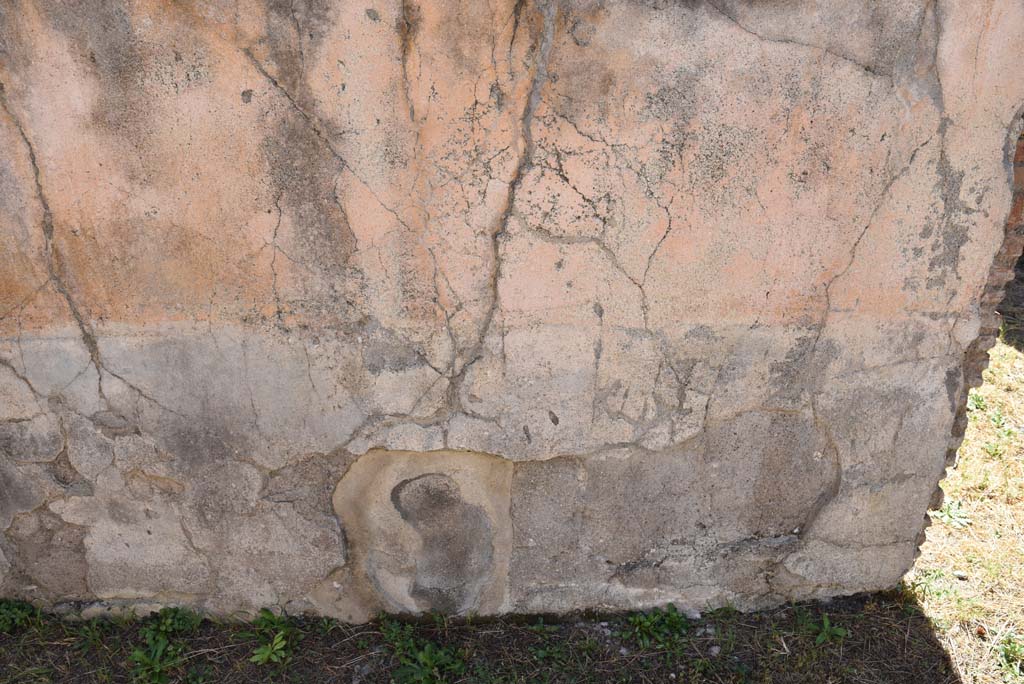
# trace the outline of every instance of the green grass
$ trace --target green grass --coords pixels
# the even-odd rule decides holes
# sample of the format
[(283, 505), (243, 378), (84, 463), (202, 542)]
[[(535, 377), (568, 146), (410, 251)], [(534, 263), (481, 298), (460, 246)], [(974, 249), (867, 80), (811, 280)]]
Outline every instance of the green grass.
[[(964, 684), (1024, 684), (1020, 655), (1023, 650), (1020, 635), (1024, 634), (1024, 442), (1018, 429), (1024, 425), (1024, 354), (1002, 341), (990, 351), (990, 364), (984, 375), (984, 385), (970, 392), (968, 403), (968, 426), (956, 468), (951, 470), (942, 485), (947, 498), (940, 510), (930, 512), (934, 523), (927, 531), (927, 540), (906, 584), (936, 625), (938, 638), (943, 642)], [(1024, 319), (1015, 318), (1007, 339), (1024, 348)]]

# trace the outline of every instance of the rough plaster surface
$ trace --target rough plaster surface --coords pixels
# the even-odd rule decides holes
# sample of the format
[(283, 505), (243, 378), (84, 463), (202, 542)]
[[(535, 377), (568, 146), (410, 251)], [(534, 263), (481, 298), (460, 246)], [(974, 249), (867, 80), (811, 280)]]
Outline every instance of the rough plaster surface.
[(744, 608), (892, 586), (913, 561), (929, 501), (963, 430), (962, 405), (991, 339), (993, 302), (1022, 246), (1010, 208), (1012, 150), (1024, 97), (1018, 59), (1024, 40), (1024, 5), (1017, 0), (755, 2), (751, 0), (368, 0), (362, 3), (256, 0), (13, 2), (0, 7), (0, 592), (53, 605), (82, 600), (115, 607), (181, 603), (228, 615), (270, 605), (361, 620), (381, 610), (483, 613), (637, 607), (672, 601), (696, 609), (728, 603)]

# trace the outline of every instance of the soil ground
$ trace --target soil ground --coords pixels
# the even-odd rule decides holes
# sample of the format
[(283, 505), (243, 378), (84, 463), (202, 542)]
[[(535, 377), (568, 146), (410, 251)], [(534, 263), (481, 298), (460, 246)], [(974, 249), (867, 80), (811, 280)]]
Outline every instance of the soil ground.
[[(796, 605), (754, 614), (719, 611), (694, 620), (670, 611), (549, 622), (539, 618), (453, 623), (440, 619), (411, 623), (390, 620), (363, 626), (349, 626), (329, 620), (300, 620), (265, 617), (255, 625), (195, 623), (187, 616), (171, 614), (134, 622), (99, 621), (71, 623), (32, 614), (0, 641), (0, 682), (337, 682), (482, 682), (779, 682), (952, 683), (960, 681), (929, 620), (911, 594), (896, 592), (887, 595), (854, 597), (824, 605)], [(280, 635), (280, 663), (273, 662), (274, 640)], [(252, 662), (262, 652), (267, 663)]]

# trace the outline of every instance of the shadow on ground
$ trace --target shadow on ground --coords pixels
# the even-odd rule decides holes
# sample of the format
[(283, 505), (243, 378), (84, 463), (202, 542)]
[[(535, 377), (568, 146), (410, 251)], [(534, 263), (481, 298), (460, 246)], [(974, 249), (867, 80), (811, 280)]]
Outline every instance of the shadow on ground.
[(451, 621), (440, 617), (409, 621), (387, 619), (358, 627), (324, 619), (278, 617), (265, 613), (251, 624), (215, 623), (173, 608), (145, 620), (68, 622), (40, 614), (22, 604), (0, 601), (0, 682), (219, 682), (302, 682), (403, 683), (682, 682), (954, 684), (960, 681), (930, 622), (908, 591), (845, 598), (828, 604), (799, 604), (746, 615), (725, 609), (690, 618), (670, 608), (626, 615), (576, 617), (558, 620), (535, 617)]

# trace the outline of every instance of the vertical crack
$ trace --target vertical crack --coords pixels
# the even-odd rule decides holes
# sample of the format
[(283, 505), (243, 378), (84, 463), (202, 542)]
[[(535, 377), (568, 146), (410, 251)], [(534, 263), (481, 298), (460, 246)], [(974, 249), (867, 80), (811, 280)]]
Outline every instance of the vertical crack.
[(99, 350), (95, 335), (91, 327), (86, 321), (59, 272), (56, 263), (59, 259), (59, 254), (53, 242), (54, 230), (53, 215), (43, 187), (35, 149), (19, 119), (15, 115), (8, 102), (5, 83), (0, 82), (0, 105), (14, 125), (26, 148), (32, 170), (36, 194), (43, 213), (44, 258), (49, 280), (65, 302), (79, 330), (81, 338), (90, 356), (91, 361), (97, 372), (99, 395), (105, 399), (102, 383), (102, 364)]
[(275, 198), (274, 205), (277, 211), (277, 217), (272, 236), (272, 243), (273, 253), (271, 258), (270, 267), (272, 275), (272, 291), (275, 302), (275, 318), (278, 326), (284, 328), (282, 316), (283, 313), (278, 283), (278, 273), (276, 269), (277, 253), (281, 251), (278, 245), (278, 235), (283, 216), (283, 214), (280, 204), (281, 196), (280, 194)]
[(54, 223), (52, 211), (44, 190), (41, 173), (35, 149), (20, 121), (9, 105), (5, 83), (0, 82), (0, 106), (14, 125), (26, 148), (33, 173), (33, 179), (37, 197), (43, 212), (44, 255), (48, 279), (67, 306), (77, 326), (82, 341), (89, 355), (91, 364), (97, 371), (97, 393), (110, 411), (121, 417), (121, 413), (112, 406), (104, 391), (103, 384), (104, 373), (119, 380), (142, 398), (167, 411), (177, 413), (162, 404), (121, 375), (107, 368), (102, 360), (95, 333), (80, 309), (61, 275), (58, 266), (60, 255), (54, 242)]
[(491, 294), (491, 302), (482, 324), (480, 334), (471, 360), (466, 363), (459, 375), (461, 376), (468, 367), (479, 358), (480, 352), (500, 304), (498, 285), (501, 274), (501, 241), (505, 235), (514, 210), (516, 195), (526, 174), (533, 166), (534, 141), (532, 135), (532, 120), (540, 102), (543, 88), (548, 79), (548, 63), (554, 32), (557, 9), (554, 4), (549, 3), (542, 6), (543, 30), (534, 67), (533, 79), (521, 119), (521, 138), (522, 151), (508, 189), (505, 206), (497, 224), (497, 228), (491, 235), (492, 268), (489, 280), (489, 290)]
[(415, 107), (412, 95), (409, 74), (409, 68), (410, 54), (414, 47), (413, 43), (419, 24), (418, 9), (412, 5), (409, 0), (401, 0), (401, 12), (399, 29), (402, 79), (404, 92), (408, 106), (410, 121), (415, 122)]

